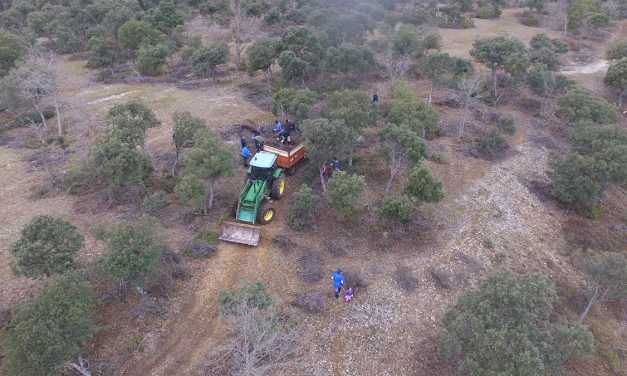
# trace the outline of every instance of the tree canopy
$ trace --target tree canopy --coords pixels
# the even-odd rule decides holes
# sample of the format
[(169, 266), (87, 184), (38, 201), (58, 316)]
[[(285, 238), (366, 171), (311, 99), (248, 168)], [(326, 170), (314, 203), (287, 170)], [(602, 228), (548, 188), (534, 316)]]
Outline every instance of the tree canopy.
[(504, 69), (508, 61), (512, 55), (523, 55), (527, 54), (527, 50), (524, 44), (518, 39), (504, 35), (499, 35), (494, 37), (479, 38), (473, 43), (473, 47), (470, 51), (470, 54), (474, 59), (483, 64), (492, 71), (493, 83), (493, 94), (496, 98), (497, 94), (496, 71)]
[(443, 197), (442, 183), (436, 178), (435, 178), (427, 168), (421, 165), (415, 165), (410, 171), (404, 187), (404, 193), (416, 200), (418, 204), (426, 202), (432, 203), (441, 201)]
[(580, 87), (574, 87), (558, 98), (558, 107), (555, 114), (562, 119), (570, 123), (582, 121), (590, 121), (602, 124), (608, 124), (616, 121), (616, 108), (604, 99)]
[(409, 162), (417, 163), (426, 156), (426, 146), (417, 134), (406, 125), (387, 124), (379, 133), (382, 143), (382, 150), (383, 154), (387, 160), (390, 172), (384, 193), (384, 197), (388, 195), (394, 178), (402, 166)]
[(423, 138), (427, 134), (432, 135), (435, 133), (440, 114), (427, 103), (417, 99), (409, 86), (402, 82), (395, 82), (390, 90), (390, 100), (387, 105), (387, 120), (391, 123), (398, 125), (407, 125), (414, 131), (423, 135)]
[(213, 206), (214, 189), (217, 181), (221, 178), (233, 175), (235, 170), (235, 166), (234, 157), (235, 153), (232, 147), (224, 143), (218, 136), (201, 129), (194, 134), (193, 141), (194, 146), (190, 148), (183, 158), (183, 164), (185, 168), (183, 172), (183, 179), (177, 187), (183, 201), (198, 210), (202, 210), (206, 214)]
[(325, 192), (326, 197), (331, 207), (340, 219), (349, 219), (358, 213), (356, 206), (360, 199), (364, 193), (366, 185), (364, 177), (354, 174), (350, 174), (343, 171), (335, 171), (329, 180)]
[(355, 134), (353, 130), (345, 125), (342, 121), (323, 119), (305, 121), (302, 125), (305, 146), (308, 151), (308, 157), (318, 169), (320, 174), (323, 189), (327, 189), (322, 174), (323, 168), (332, 158), (336, 157), (340, 158), (349, 151), (351, 142)]
[(14, 65), (16, 61), (26, 53), (26, 45), (19, 37), (8, 32), (0, 28), (0, 77), (5, 76)]
[(271, 90), (271, 84), (272, 74), (271, 67), (277, 58), (275, 42), (274, 40), (267, 38), (258, 38), (247, 48), (247, 68), (249, 73), (253, 73), (258, 70), (262, 70), (266, 73), (268, 81), (269, 90)]
[(627, 57), (620, 59), (616, 64), (610, 66), (604, 79), (604, 83), (608, 86), (614, 89), (617, 93), (617, 106), (620, 110), (622, 108), (623, 98), (627, 90)]
[(75, 267), (74, 256), (84, 244), (84, 236), (78, 232), (76, 227), (69, 222), (61, 218), (44, 215), (37, 215), (22, 229), (20, 239), (10, 247), (10, 251), (15, 258), (13, 269), (16, 274), (31, 277), (49, 276), (55, 274), (60, 274)]
[(64, 274), (55, 281), (43, 288), (37, 297), (14, 311), (10, 320), (4, 329), (1, 336), (4, 352), (4, 358), (2, 368), (3, 373), (18, 376), (35, 376), (52, 374), (55, 369), (83, 354), (82, 347), (92, 339), (98, 328), (96, 314), (96, 297), (91, 286), (87, 282), (81, 281), (76, 274)]
[(190, 60), (192, 65), (194, 74), (200, 77), (205, 77), (210, 75), (215, 78), (215, 70), (218, 65), (225, 63), (228, 56), (228, 45), (224, 42), (219, 42), (209, 47), (201, 47), (193, 54)]
[(165, 250), (165, 245), (162, 239), (156, 234), (153, 223), (147, 219), (137, 224), (126, 221), (120, 221), (107, 233), (107, 244), (108, 252), (95, 261), (96, 265), (96, 270), (100, 272), (104, 278), (121, 286), (129, 284), (140, 287), (144, 285), (146, 278), (153, 275), (158, 264), (161, 253)]
[(272, 112), (277, 116), (282, 116), (284, 115), (293, 120), (303, 121), (309, 117), (309, 112), (317, 97), (316, 93), (308, 89), (299, 90), (297, 89), (284, 88), (279, 90), (274, 94), (272, 104)]
[(586, 327), (576, 323), (563, 321), (556, 323), (551, 322), (550, 318), (557, 295), (555, 288), (546, 276), (537, 273), (519, 274), (506, 270), (500, 270), (489, 275), (477, 289), (462, 294), (455, 305), (446, 313), (443, 322), (447, 331), (442, 338), (442, 351), (445, 357), (456, 364), (458, 375), (500, 374), (537, 375), (560, 365), (567, 359), (586, 355), (592, 351), (592, 335)]

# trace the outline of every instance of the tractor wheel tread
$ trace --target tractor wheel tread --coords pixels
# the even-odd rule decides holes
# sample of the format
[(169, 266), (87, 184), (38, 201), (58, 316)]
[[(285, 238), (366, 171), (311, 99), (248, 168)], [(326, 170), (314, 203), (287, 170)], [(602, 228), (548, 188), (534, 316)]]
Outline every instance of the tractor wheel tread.
[(272, 186), (270, 194), (270, 197), (277, 200), (281, 198), (283, 196), (284, 192), (285, 181), (285, 177), (284, 173), (281, 173), (278, 177), (273, 180)]
[[(259, 210), (257, 214), (257, 222), (264, 225), (269, 223), (275, 218), (276, 214), (276, 210), (272, 207), (271, 207), (269, 203), (263, 203), (259, 208)], [(272, 215), (269, 217), (266, 216), (266, 214), (271, 211)]]

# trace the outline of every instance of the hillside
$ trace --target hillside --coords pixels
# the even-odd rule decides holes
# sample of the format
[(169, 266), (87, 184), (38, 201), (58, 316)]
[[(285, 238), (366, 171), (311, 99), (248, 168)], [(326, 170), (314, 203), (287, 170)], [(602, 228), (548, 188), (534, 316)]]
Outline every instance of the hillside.
[[(182, 15), (180, 24), (160, 32), (172, 48), (154, 74), (138, 72), (140, 49), (122, 48), (122, 34), (107, 31), (112, 19), (104, 17), (98, 25), (119, 49), (112, 63), (93, 68), (93, 59), (103, 50), (83, 45), (70, 52), (61, 30), (52, 36), (18, 19), (19, 1), (0, 1), (0, 15), (19, 21), (5, 32), (21, 36), (31, 52), (37, 50), (54, 77), (64, 134), (57, 139), (57, 113), (48, 117), (46, 129), (37, 121), (15, 126), (17, 119), (33, 107), (14, 98), (10, 70), (3, 74), (0, 123), (0, 324), (10, 333), (19, 311), (42, 295), (59, 277), (53, 274), (30, 278), (16, 273), (14, 247), (24, 227), (37, 215), (48, 214), (71, 222), (86, 239), (75, 256), (77, 275), (95, 290), (95, 312), (100, 329), (89, 339), (76, 341), (80, 355), (49, 366), (51, 374), (140, 375), (286, 374), (291, 375), (439, 375), (464, 374), (458, 363), (442, 355), (442, 339), (448, 328), (444, 317), (468, 291), (476, 291), (492, 273), (505, 268), (520, 274), (541, 273), (553, 284), (557, 297), (549, 312), (551, 322), (576, 320), (587, 303), (591, 279), (576, 262), (577, 251), (609, 252), (624, 256), (627, 249), (627, 201), (621, 138), (612, 157), (622, 178), (592, 178), (600, 187), (584, 207), (555, 198), (555, 159), (576, 149), (571, 135), (579, 121), (559, 113), (563, 97), (582, 88), (611, 108), (610, 120), (589, 125), (625, 131), (627, 117), (614, 104), (616, 91), (603, 82), (608, 70), (626, 59), (605, 59), (608, 50), (627, 39), (627, 20), (616, 15), (597, 37), (582, 26), (565, 34), (550, 23), (552, 8), (540, 14), (540, 26), (521, 25), (519, 3), (504, 6), (498, 19), (470, 18), (475, 10), (461, 13), (475, 24), (466, 29), (426, 21), (412, 24), (401, 16), (429, 6), (407, 1), (377, 2), (289, 2), (279, 23), (267, 24), (268, 15), (280, 2), (246, 2), (260, 8), (245, 21), (255, 23), (242, 48), (242, 70), (234, 68), (237, 46), (230, 23), (238, 16), (225, 2), (165, 2)], [(357, 128), (358, 137), (333, 143), (343, 171), (363, 177), (365, 186), (350, 203), (351, 216), (341, 216), (328, 193), (334, 175), (322, 186), (315, 151), (286, 180), (284, 198), (272, 202), (277, 217), (262, 229), (258, 248), (216, 241), (225, 221), (230, 221), (247, 173), (240, 156), (240, 137), (244, 137), (254, 154), (250, 130), (288, 118), (296, 119), (310, 148), (312, 119), (333, 117), (334, 101), (367, 98), (366, 106), (375, 92), (379, 95), (378, 116)], [(276, 361), (283, 369), (257, 353), (259, 369), (231, 368), (232, 355), (216, 358), (216, 350), (233, 343), (239, 322), (225, 314), (223, 291), (258, 281), (263, 281), (275, 302), (269, 312), (277, 317), (268, 331), (298, 327), (292, 352)], [(386, 219), (379, 215), (391, 163), (383, 129), (396, 121), (394, 106), (403, 104), (397, 95), (405, 88), (413, 97), (411, 109), (426, 108), (436, 114), (434, 129), (426, 131), (428, 120), (420, 120), (409, 135), (426, 147), (418, 162), (405, 159), (391, 184), (390, 197), (409, 196), (407, 182), (415, 166), (422, 168), (443, 188), (439, 199), (412, 196), (409, 220)], [(583, 322), (593, 341), (589, 353), (559, 363), (566, 375), (617, 375), (627, 373), (625, 302), (624, 297), (595, 305)], [(186, 112), (205, 121), (204, 128), (228, 154), (233, 173), (218, 177), (212, 207), (202, 213), (208, 202), (202, 194), (200, 208), (187, 205), (181, 181), (195, 173), (191, 159), (202, 139), (190, 137), (175, 168), (171, 168), (178, 153), (173, 143), (174, 113)], [(142, 141), (128, 148), (142, 165), (137, 182), (126, 176), (114, 188), (98, 171), (109, 159), (93, 163), (96, 147), (116, 135), (112, 110), (136, 101), (150, 110), (160, 124), (142, 130)], [(139, 225), (146, 216), (155, 217), (151, 238), (164, 240), (154, 270), (138, 280), (107, 279), (98, 265), (115, 250), (111, 229), (121, 222)], [(297, 51), (302, 62), (317, 53), (311, 44), (299, 51), (293, 46), (314, 35), (335, 51), (320, 52), (319, 67), (306, 60), (302, 72), (274, 56), (272, 83), (262, 69), (246, 71), (255, 41), (268, 37), (289, 44), (284, 33), (296, 24), (316, 30), (294, 39), (284, 51)], [(476, 40), (504, 34), (522, 41), (526, 61), (523, 74), (501, 68), (495, 105), (490, 71), (470, 52)], [(571, 80), (547, 95), (535, 93), (529, 78), (542, 61), (529, 46), (539, 32), (564, 42), (568, 51), (557, 56), (559, 67), (547, 73), (555, 83), (560, 75)], [(408, 63), (403, 72), (392, 80), (382, 56), (393, 50), (380, 47), (403, 38), (403, 24), (424, 44), (428, 33), (441, 36), (438, 46), (393, 57)], [(320, 11), (368, 17), (358, 38), (349, 29), (337, 44), (324, 22), (291, 13)], [(430, 56), (445, 52), (475, 73), (455, 71), (450, 80), (436, 85), (429, 105), (430, 83), (420, 64)], [(207, 50), (227, 41), (228, 57), (203, 73), (184, 56), (195, 34)], [(301, 184), (309, 187), (319, 202), (309, 223), (301, 232), (289, 224)], [(333, 298), (331, 275), (340, 266), (356, 291), (351, 305)], [(332, 58), (349, 39), (352, 47), (373, 49), (332, 72)], [(160, 5), (147, 10), (131, 1), (124, 5), (140, 16), (131, 19), (159, 20)], [(277, 96), (285, 89), (302, 91), (296, 111)], [(501, 145), (493, 152), (480, 142), (492, 129)], [(469, 92), (465, 109), (459, 84), (476, 78), (476, 87)], [(3, 344), (1, 365), (12, 368), (16, 354)], [(165, 198), (159, 209), (151, 210), (145, 200), (160, 191)], [(192, 244), (210, 247), (208, 257), (193, 257)], [(501, 131), (499, 119), (511, 116), (515, 131)], [(595, 55), (590, 61), (579, 61), (578, 52), (585, 47)], [(67, 365), (87, 359), (90, 374)], [(130, 156), (114, 167), (117, 172), (133, 168)], [(23, 14), (50, 11), (41, 5), (29, 4)], [(32, 64), (26, 52), (10, 69)], [(54, 110), (51, 93), (36, 105)], [(304, 294), (315, 300), (310, 312), (300, 302)], [(305, 104), (305, 89), (314, 92), (311, 104)], [(352, 70), (362, 59), (365, 65), (361, 72)], [(68, 5), (45, 2), (50, 8)], [(337, 155), (325, 155), (325, 164)], [(460, 117), (467, 120), (460, 131)]]

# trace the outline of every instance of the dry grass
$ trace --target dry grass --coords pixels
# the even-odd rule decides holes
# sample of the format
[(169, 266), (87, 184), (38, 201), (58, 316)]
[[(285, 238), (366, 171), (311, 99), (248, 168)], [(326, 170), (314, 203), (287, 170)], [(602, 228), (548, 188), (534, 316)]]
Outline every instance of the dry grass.
[(479, 19), (473, 19), (476, 27), (464, 30), (446, 29), (437, 29), (442, 36), (442, 51), (461, 57), (470, 58), (469, 52), (475, 39), (492, 36), (499, 33), (506, 33), (521, 40), (528, 46), (530, 40), (534, 35), (542, 32), (553, 38), (561, 37), (559, 32), (522, 25), (517, 19), (515, 14), (522, 11), (522, 9), (504, 9), (500, 18), (495, 20)]

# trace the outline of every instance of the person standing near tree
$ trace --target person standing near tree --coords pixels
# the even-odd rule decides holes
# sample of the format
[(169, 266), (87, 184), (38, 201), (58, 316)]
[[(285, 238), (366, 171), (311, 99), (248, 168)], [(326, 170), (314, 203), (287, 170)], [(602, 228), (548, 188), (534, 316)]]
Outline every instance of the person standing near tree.
[(248, 163), (247, 161), (248, 159), (251, 155), (251, 153), (248, 147), (246, 146), (244, 146), (241, 153), (242, 157), (244, 161), (244, 167), (248, 167)]
[(337, 158), (333, 158), (333, 162), (331, 168), (332, 166), (332, 171), (333, 173), (340, 170), (340, 164), (338, 159)]
[(335, 298), (338, 299), (342, 288), (345, 282), (343, 274), (343, 270), (339, 267), (336, 272), (333, 273), (332, 277), (335, 294)]
[(329, 177), (329, 168), (327, 164), (326, 163), (323, 167), (322, 173), (324, 178), (325, 178), (325, 179)]
[(371, 107), (373, 107), (378, 104), (378, 100), (379, 100), (378, 94), (375, 92), (373, 95), (371, 102)]

